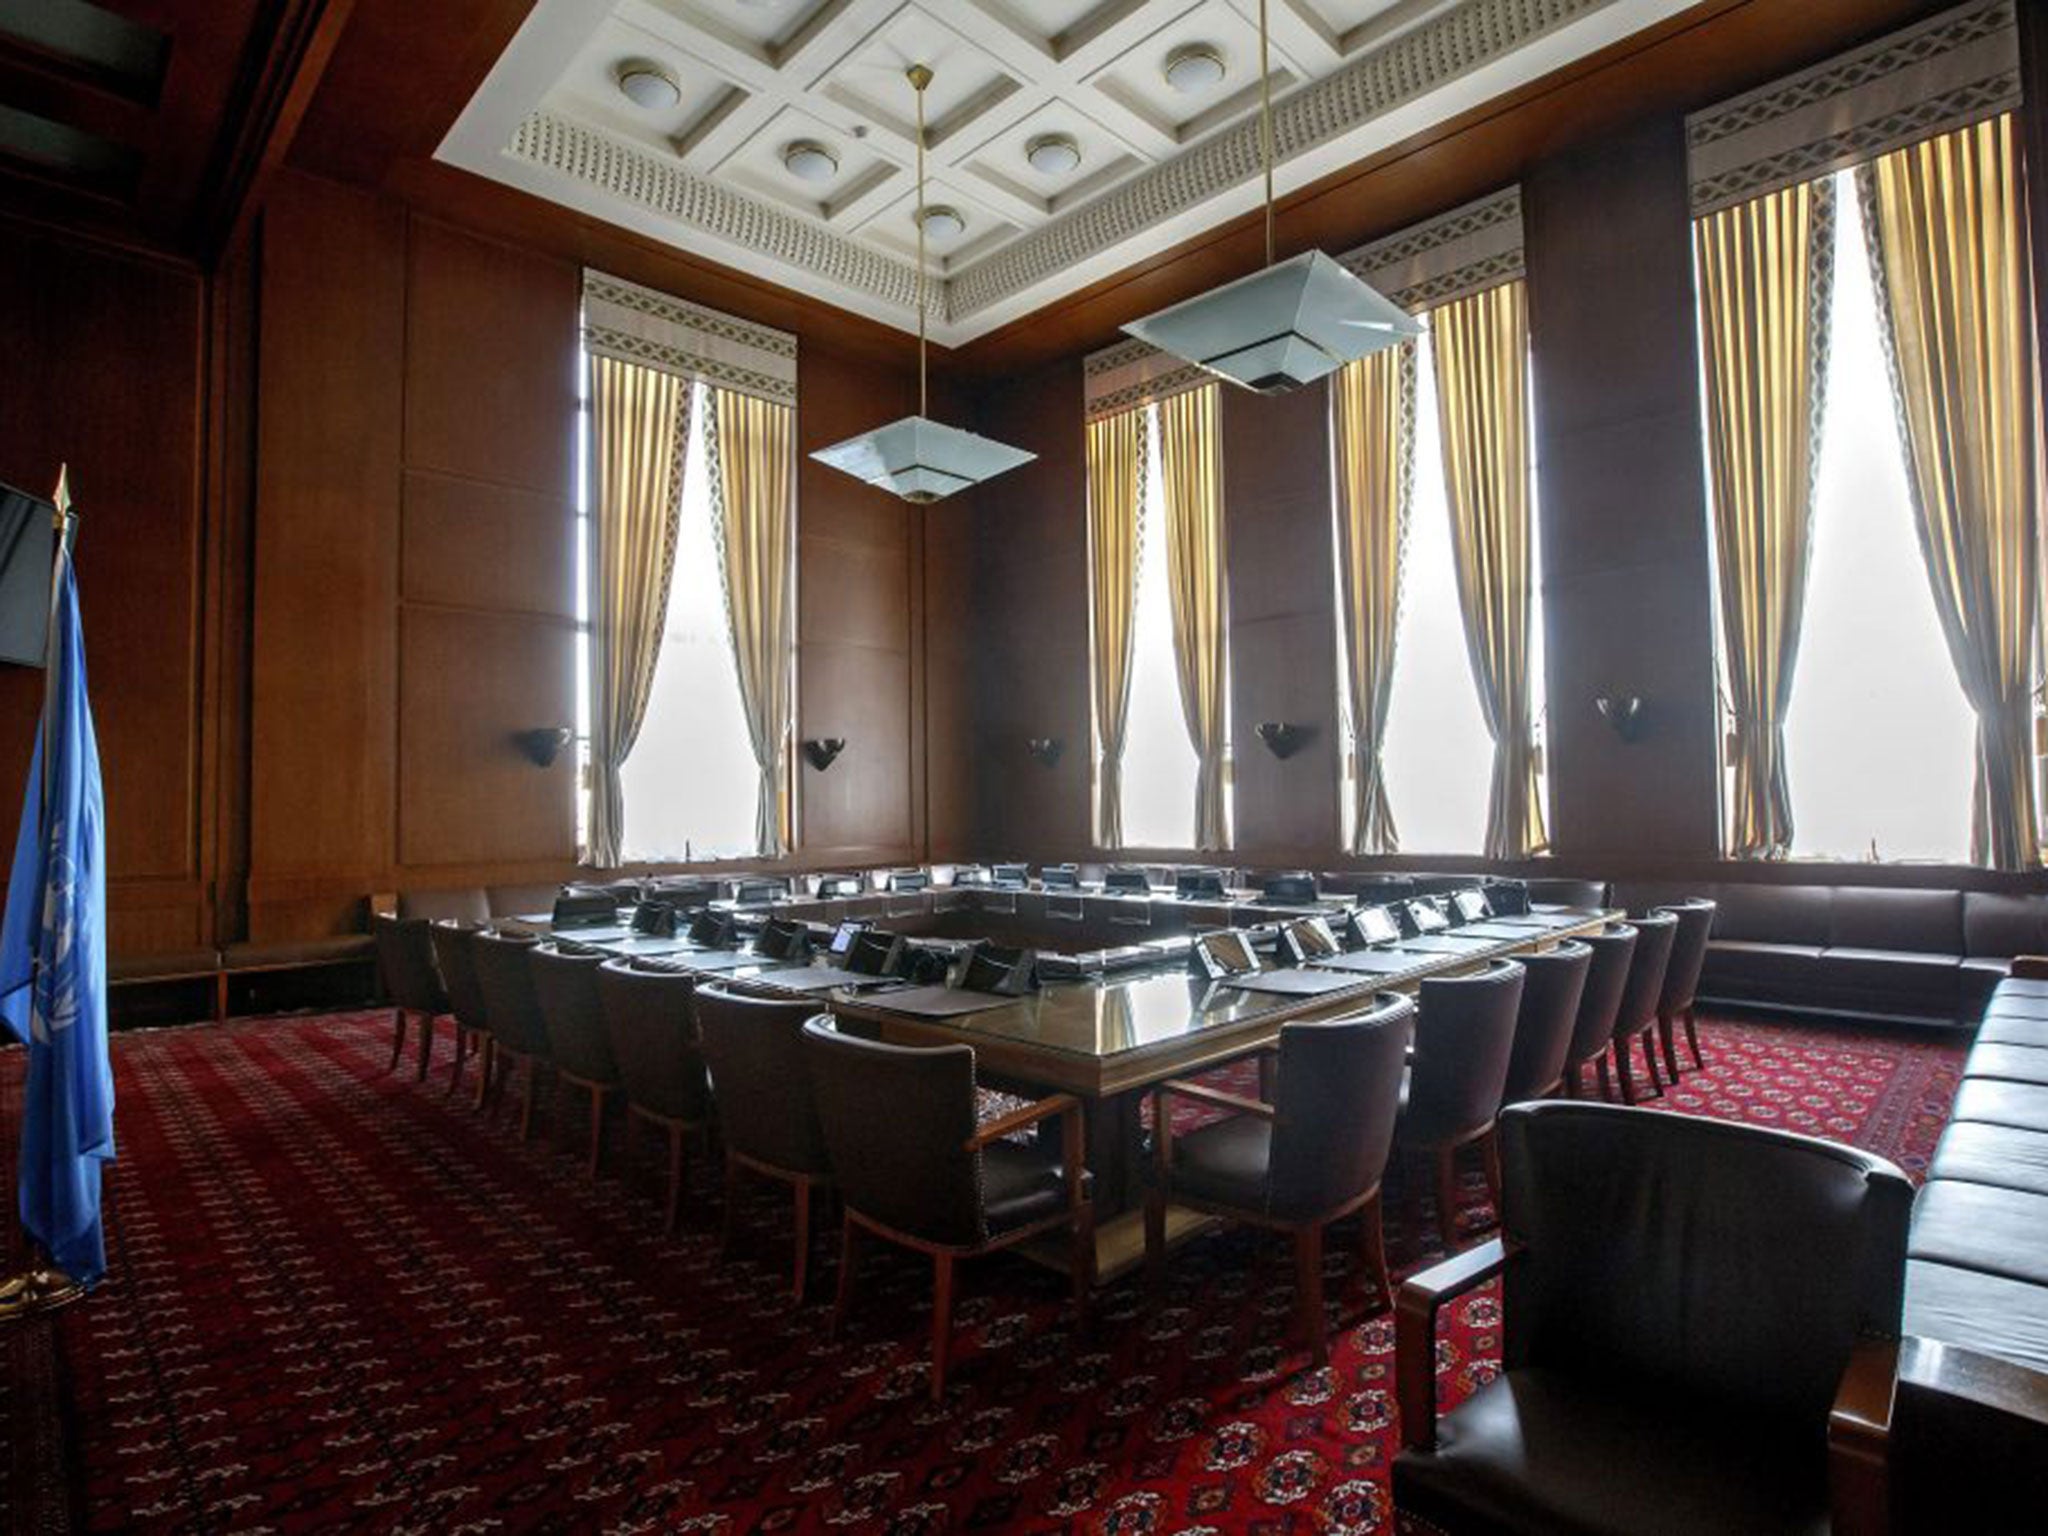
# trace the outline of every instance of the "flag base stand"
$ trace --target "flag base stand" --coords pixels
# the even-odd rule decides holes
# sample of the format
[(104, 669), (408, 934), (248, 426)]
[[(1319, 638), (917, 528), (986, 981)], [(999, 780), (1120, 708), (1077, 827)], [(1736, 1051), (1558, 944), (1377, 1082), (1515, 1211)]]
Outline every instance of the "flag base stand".
[(78, 1300), (86, 1294), (86, 1288), (61, 1271), (45, 1266), (37, 1266), (0, 1280), (0, 1324), (48, 1313)]

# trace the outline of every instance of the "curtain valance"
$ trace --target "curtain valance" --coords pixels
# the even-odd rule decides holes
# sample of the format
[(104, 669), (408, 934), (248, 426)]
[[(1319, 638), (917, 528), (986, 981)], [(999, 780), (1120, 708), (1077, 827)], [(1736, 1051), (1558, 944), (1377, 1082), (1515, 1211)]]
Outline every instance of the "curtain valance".
[(1921, 140), (1984, 120), (2018, 106), (2021, 92), (2014, 0), (1975, 0), (1819, 65), (1688, 117), (1687, 131), (1693, 213), (1701, 215), (1880, 156)]
[(776, 403), (795, 406), (797, 384), (797, 338), (792, 334), (734, 317), (603, 273), (585, 270), (583, 287), (584, 345), (588, 354), (641, 364)]
[(1522, 206), (1519, 186), (1511, 186), (1338, 257), (1344, 266), (1412, 315), (1525, 276)]

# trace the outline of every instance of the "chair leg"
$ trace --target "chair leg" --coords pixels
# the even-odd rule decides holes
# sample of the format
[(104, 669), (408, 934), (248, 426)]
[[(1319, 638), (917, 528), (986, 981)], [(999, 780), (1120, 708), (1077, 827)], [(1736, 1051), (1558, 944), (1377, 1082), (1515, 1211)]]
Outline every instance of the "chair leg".
[(1148, 1188), (1144, 1206), (1146, 1278), (1150, 1299), (1156, 1302), (1163, 1294), (1166, 1274), (1166, 1212), (1168, 1203), (1165, 1191), (1156, 1187)]
[(1596, 1084), (1600, 1099), (1605, 1100), (1612, 1098), (1612, 1089), (1607, 1052), (1603, 1052), (1596, 1060)]
[(1645, 1060), (1653, 1097), (1663, 1096), (1665, 1085), (1658, 1058), (1654, 1023), (1645, 1025), (1638, 1037)]
[(1457, 1225), (1457, 1182), (1455, 1149), (1448, 1146), (1438, 1149), (1435, 1155), (1435, 1164), (1439, 1230), (1445, 1254), (1458, 1252)]
[(1489, 1130), (1480, 1142), (1483, 1169), (1496, 1224), (1502, 1224), (1502, 1178), (1498, 1132), (1497, 1127)]
[(407, 1010), (401, 1007), (394, 1010), (394, 1028), (390, 1061), (387, 1066), (387, 1072), (395, 1072), (401, 1058), (406, 1038), (408, 1015)]
[[(1083, 1203), (1074, 1212), (1071, 1260), (1071, 1281), (1077, 1324), (1084, 1329), (1089, 1325), (1096, 1270), (1094, 1217), (1092, 1203)], [(1148, 1218), (1148, 1265), (1149, 1261), (1150, 1226)]]
[(932, 1328), (931, 1400), (935, 1403), (943, 1402), (945, 1382), (952, 1341), (954, 1260), (951, 1254), (939, 1253), (934, 1255), (934, 1302)]
[(1323, 1297), (1322, 1266), (1323, 1230), (1319, 1224), (1298, 1229), (1294, 1234), (1297, 1305), (1299, 1323), (1313, 1363), (1317, 1368), (1328, 1364), (1327, 1321)]
[(1675, 1021), (1672, 1015), (1660, 1012), (1658, 1020), (1658, 1032), (1667, 1082), (1674, 1085), (1679, 1081), (1680, 1071), (1675, 1045)]
[(454, 1052), (449, 1083), (446, 1093), (452, 1095), (459, 1090), (463, 1075), (463, 1071), (469, 1048), (469, 1034), (457, 1021), (455, 1029)]
[(477, 1054), (478, 1077), (472, 1107), (477, 1110), (484, 1109), (490, 1097), (494, 1074), (498, 1067), (495, 1038), (487, 1034), (480, 1039)]
[(609, 1090), (593, 1085), (590, 1090), (589, 1145), (586, 1169), (587, 1176), (594, 1181), (598, 1177), (601, 1164), (606, 1104), (609, 1096)]
[(420, 1036), (415, 1081), (421, 1083), (426, 1082), (429, 1072), (437, 1021), (435, 1014), (423, 1012), (420, 1016)]
[(1385, 1246), (1381, 1195), (1376, 1192), (1363, 1208), (1361, 1215), (1361, 1250), (1364, 1270), (1378, 1288), (1382, 1305), (1391, 1307), (1393, 1299), (1393, 1287)]
[(795, 1183), (794, 1206), (795, 1250), (793, 1271), (792, 1296), (800, 1305), (806, 1293), (811, 1242), (810, 1224), (812, 1200), (812, 1185), (809, 1179), (800, 1179)]
[(1630, 1052), (1630, 1037), (1618, 1035), (1612, 1043), (1612, 1050), (1622, 1102), (1627, 1105), (1635, 1105), (1636, 1095), (1632, 1072)]
[(842, 1329), (850, 1308), (858, 1259), (858, 1227), (849, 1213), (842, 1216), (842, 1238), (840, 1258), (830, 1330), (831, 1336), (836, 1338)]
[(687, 1168), (686, 1135), (684, 1127), (678, 1123), (670, 1123), (667, 1128), (669, 1143), (668, 1181), (664, 1217), (664, 1235), (673, 1234), (677, 1225), (681, 1195), (684, 1187)]
[(1688, 1007), (1684, 1013), (1684, 1025), (1688, 1046), (1695, 1068), (1700, 1069), (1704, 1065), (1700, 1051), (1696, 1023), (1696, 1013), (1694, 1008)]

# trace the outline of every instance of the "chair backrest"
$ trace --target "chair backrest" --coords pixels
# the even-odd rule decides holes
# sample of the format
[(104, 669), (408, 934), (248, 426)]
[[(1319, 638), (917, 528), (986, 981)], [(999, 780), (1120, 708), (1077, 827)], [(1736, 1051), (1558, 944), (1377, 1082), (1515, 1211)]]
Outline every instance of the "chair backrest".
[(1578, 908), (1599, 909), (1608, 901), (1608, 887), (1605, 881), (1560, 877), (1537, 877), (1527, 881), (1528, 898), (1533, 903)]
[(710, 1076), (721, 1127), (728, 1147), (744, 1156), (786, 1172), (822, 1175), (830, 1170), (812, 1089), (801, 1035), (803, 1023), (818, 1012), (817, 1003), (800, 998), (749, 995), (720, 982), (699, 983), (693, 999), (701, 1048)]
[(530, 956), (538, 941), (530, 934), (509, 934), (485, 930), (476, 934), (470, 947), (484, 1004), (486, 1024), (498, 1042), (512, 1052), (546, 1058), (549, 1054), (549, 1045), (534, 986)]
[(965, 1044), (909, 1049), (837, 1033), (826, 1015), (807, 1021), (802, 1037), (835, 1182), (849, 1207), (888, 1227), (929, 1242), (964, 1247), (984, 1242), (988, 1234), (981, 1194), (981, 1154), (966, 1147), (975, 1130), (975, 1052)]
[(1489, 1125), (1498, 1112), (1510, 1057), (1525, 973), (1518, 961), (1497, 960), (1468, 976), (1425, 979), (1418, 988), (1414, 1054), (1403, 1137), (1420, 1145), (1461, 1139)]
[(432, 923), (431, 938), (435, 960), (447, 993), (450, 1010), (460, 1025), (466, 1028), (488, 1028), (488, 1012), (475, 965), (474, 944), (481, 929), (470, 923), (458, 920), (437, 920)]
[(698, 1040), (694, 1001), (696, 978), (692, 973), (651, 963), (616, 959), (601, 964), (596, 980), (608, 1039), (627, 1100), (651, 1113), (671, 1119), (700, 1122), (709, 1117), (709, 1084)]
[(1582, 937), (1592, 954), (1566, 1058), (1567, 1071), (1599, 1056), (1612, 1040), (1623, 991), (1631, 969), (1638, 934), (1633, 924), (1614, 922), (1600, 932)]
[(1660, 995), (1659, 1012), (1669, 1015), (1681, 1014), (1693, 1007), (1718, 906), (1713, 900), (1694, 897), (1657, 908), (1657, 914), (1669, 914), (1677, 918), (1677, 928)]
[(1638, 933), (1626, 983), (1623, 988), (1613, 1030), (1616, 1039), (1632, 1035), (1655, 1019), (1677, 932), (1678, 919), (1667, 913), (1631, 919)]
[(1283, 1024), (1280, 1032), (1276, 1114), (1268, 1176), (1268, 1207), (1274, 1213), (1305, 1216), (1336, 1208), (1379, 1184), (1388, 1158), (1399, 1108), (1401, 1083), (1415, 1023), (1415, 1004), (1404, 996), (1384, 995), (1366, 1013), (1327, 1021)]
[(1544, 1095), (1562, 1078), (1594, 953), (1587, 944), (1572, 939), (1547, 950), (1518, 957), (1526, 972), (1503, 1099), (1506, 1104)]
[(545, 943), (531, 950), (530, 963), (533, 983), (554, 1063), (562, 1071), (589, 1082), (612, 1083), (619, 1076), (611, 1050), (598, 989), (598, 972), (606, 957), (595, 950), (569, 950)]
[(397, 1007), (436, 1016), (448, 1010), (449, 1002), (436, 962), (432, 926), (429, 919), (378, 915), (372, 925), (377, 963), (386, 992)]
[(1501, 1115), (1505, 1237), (1525, 1250), (1510, 1263), (1503, 1297), (1506, 1362), (1644, 1384), (1662, 1396), (1791, 1425), (1820, 1451), (1822, 1425), (1856, 1339), (1898, 1337), (1912, 1186), (1892, 1163), (1845, 1146), (1759, 1127), (1603, 1104), (1551, 1101), (1515, 1106)]

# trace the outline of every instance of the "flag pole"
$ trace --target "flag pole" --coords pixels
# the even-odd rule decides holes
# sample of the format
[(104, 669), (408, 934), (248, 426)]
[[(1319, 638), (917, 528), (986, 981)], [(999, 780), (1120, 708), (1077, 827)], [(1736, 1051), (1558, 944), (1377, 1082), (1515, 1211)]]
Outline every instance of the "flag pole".
[[(45, 690), (37, 739), (41, 743), (38, 830), (45, 831), (53, 786), (54, 754), (51, 749), (51, 730), (61, 657), (58, 639), (61, 574), (75, 542), (77, 515), (70, 496), (67, 462), (61, 465), (52, 499), (53, 546), (51, 589), (45, 652)], [(26, 1269), (0, 1280), (0, 1324), (52, 1311), (83, 1297), (86, 1288), (52, 1265), (38, 1244), (30, 1243)], [(40, 970), (40, 953), (34, 964)]]

